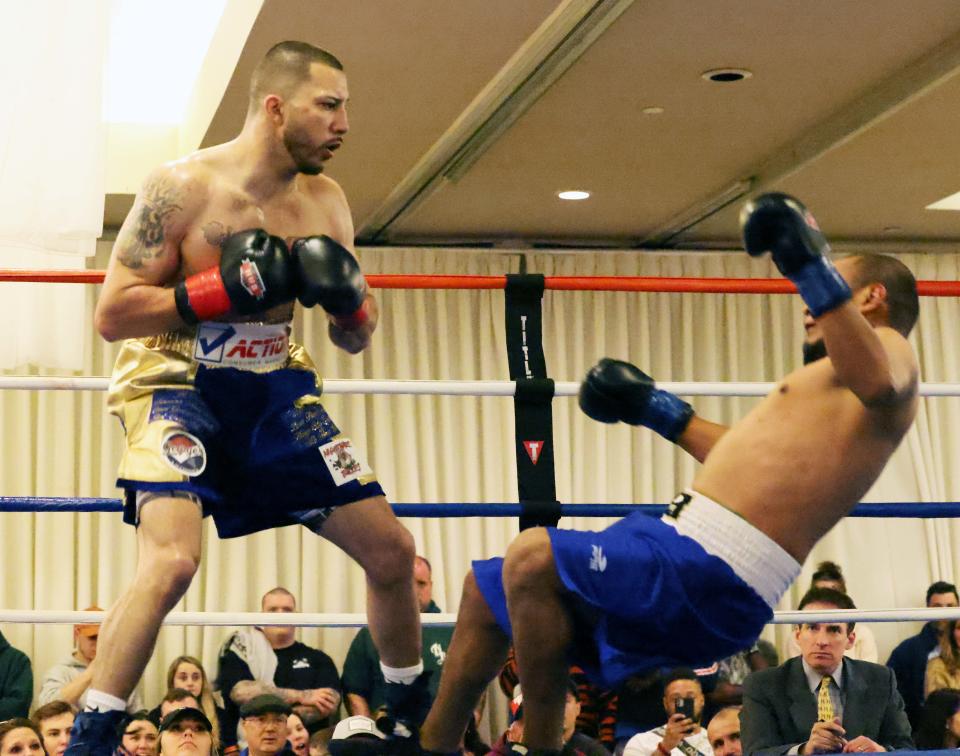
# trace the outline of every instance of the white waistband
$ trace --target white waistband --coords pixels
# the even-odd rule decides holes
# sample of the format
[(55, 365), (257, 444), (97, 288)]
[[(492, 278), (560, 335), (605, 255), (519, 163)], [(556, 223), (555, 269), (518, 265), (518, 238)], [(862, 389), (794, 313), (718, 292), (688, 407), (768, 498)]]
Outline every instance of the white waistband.
[(801, 565), (777, 543), (737, 514), (700, 493), (689, 489), (679, 496), (690, 500), (682, 504), (676, 517), (665, 515), (662, 520), (674, 527), (679, 533), (695, 540), (709, 553), (724, 560), (742, 580), (753, 588), (770, 607), (774, 608), (801, 570)]
[(283, 366), (288, 360), (290, 323), (214, 322), (201, 322), (197, 328), (193, 352), (194, 360), (210, 367), (230, 367), (255, 371), (272, 370)]

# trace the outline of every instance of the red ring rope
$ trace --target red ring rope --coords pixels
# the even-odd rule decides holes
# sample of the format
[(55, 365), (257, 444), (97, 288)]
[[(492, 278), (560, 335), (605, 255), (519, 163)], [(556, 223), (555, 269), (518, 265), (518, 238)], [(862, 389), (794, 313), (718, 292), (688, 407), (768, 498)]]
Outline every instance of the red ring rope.
[[(697, 293), (761, 294), (790, 294), (796, 291), (792, 283), (785, 279), (754, 279), (663, 277), (607, 277), (545, 276), (547, 290), (616, 291)], [(392, 275), (375, 274), (366, 276), (370, 287), (388, 289), (503, 289), (506, 282), (505, 276), (444, 275)], [(0, 269), (0, 282), (41, 283), (71, 283), (98, 284), (103, 282), (104, 270), (67, 271), (51, 271)], [(918, 281), (918, 293), (923, 296), (960, 296), (960, 281), (928, 281)]]

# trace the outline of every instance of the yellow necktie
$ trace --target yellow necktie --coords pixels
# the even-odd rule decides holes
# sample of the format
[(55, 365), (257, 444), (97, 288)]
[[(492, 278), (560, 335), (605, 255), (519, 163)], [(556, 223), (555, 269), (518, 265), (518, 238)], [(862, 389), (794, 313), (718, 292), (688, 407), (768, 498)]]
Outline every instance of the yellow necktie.
[(819, 688), (817, 703), (818, 711), (818, 720), (822, 722), (827, 721), (832, 721), (835, 715), (829, 689), (832, 676), (824, 676), (821, 681)]

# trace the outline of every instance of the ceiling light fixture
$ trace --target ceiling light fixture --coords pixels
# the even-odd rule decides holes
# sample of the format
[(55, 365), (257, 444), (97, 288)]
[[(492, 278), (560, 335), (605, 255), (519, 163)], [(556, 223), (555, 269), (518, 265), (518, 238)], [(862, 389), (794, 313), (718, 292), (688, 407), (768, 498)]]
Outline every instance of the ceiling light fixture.
[(746, 69), (734, 68), (719, 68), (705, 71), (701, 74), (701, 78), (708, 81), (718, 83), (732, 83), (742, 81), (752, 77), (752, 72)]
[(588, 199), (591, 195), (590, 192), (581, 190), (566, 190), (558, 193), (558, 197), (562, 200), (575, 201)]
[(665, 109), (660, 106), (648, 106), (643, 108), (641, 112), (645, 115), (659, 115), (664, 113)]

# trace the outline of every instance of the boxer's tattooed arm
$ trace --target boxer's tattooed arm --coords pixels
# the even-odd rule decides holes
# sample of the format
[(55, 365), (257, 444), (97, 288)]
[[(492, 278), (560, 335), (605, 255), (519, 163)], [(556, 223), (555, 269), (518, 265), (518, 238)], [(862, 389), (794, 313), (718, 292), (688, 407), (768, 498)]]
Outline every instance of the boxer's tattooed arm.
[(141, 269), (147, 261), (162, 254), (165, 237), (165, 229), (172, 215), (182, 209), (182, 192), (171, 180), (160, 178), (151, 181), (146, 185), (135, 209), (136, 219), (118, 256), (119, 262), (132, 269)]
[(233, 233), (233, 228), (225, 225), (217, 221), (211, 221), (203, 226), (202, 230), (207, 243), (215, 247), (220, 247), (225, 239)]

